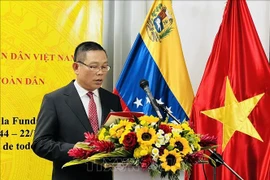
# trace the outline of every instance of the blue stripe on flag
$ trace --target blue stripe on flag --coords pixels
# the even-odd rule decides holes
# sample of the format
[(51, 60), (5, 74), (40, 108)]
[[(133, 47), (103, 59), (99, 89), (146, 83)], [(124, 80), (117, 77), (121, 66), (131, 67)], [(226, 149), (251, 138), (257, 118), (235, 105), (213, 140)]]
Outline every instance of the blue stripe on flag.
[(152, 107), (149, 101), (147, 101), (145, 92), (141, 89), (139, 85), (141, 80), (145, 79), (149, 81), (149, 87), (153, 95), (158, 102), (162, 103), (170, 109), (173, 115), (181, 121), (185, 119), (188, 120), (188, 117), (171, 91), (161, 73), (158, 67), (139, 34), (138, 35), (127, 59), (122, 72), (120, 75), (116, 88), (119, 94), (124, 101), (127, 105), (130, 111), (143, 112), (144, 114), (151, 115), (151, 114), (156, 115), (156, 113)]

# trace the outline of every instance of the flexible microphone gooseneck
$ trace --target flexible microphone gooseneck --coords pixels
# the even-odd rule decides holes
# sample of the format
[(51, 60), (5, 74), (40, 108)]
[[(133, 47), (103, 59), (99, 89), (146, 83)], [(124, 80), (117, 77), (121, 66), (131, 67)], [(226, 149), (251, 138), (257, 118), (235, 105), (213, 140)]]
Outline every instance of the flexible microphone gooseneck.
[(158, 104), (152, 94), (149, 88), (149, 84), (147, 80), (144, 79), (140, 81), (140, 86), (146, 93), (152, 105), (152, 106), (156, 112), (158, 116), (162, 121), (163, 119), (163, 118), (158, 106)]

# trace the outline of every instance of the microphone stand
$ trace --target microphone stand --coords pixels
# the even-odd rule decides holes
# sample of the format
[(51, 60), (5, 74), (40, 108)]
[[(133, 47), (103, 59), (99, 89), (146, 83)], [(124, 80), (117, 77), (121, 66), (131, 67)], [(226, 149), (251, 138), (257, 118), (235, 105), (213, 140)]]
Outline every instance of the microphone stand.
[[(210, 156), (216, 163), (216, 167), (221, 166), (219, 165), (223, 165), (231, 171), (238, 179), (243, 180), (244, 180), (241, 176), (234, 171), (222, 158), (220, 154), (217, 153), (210, 149), (207, 150), (211, 153), (211, 156)], [(213, 165), (211, 162), (210, 164), (213, 166)], [(214, 175), (216, 175), (215, 173)]]
[(181, 123), (176, 117), (171, 114), (169, 110), (165, 107), (165, 105), (157, 103), (158, 107), (160, 107), (163, 111), (163, 112), (167, 114), (175, 121), (179, 124), (181, 124)]
[[(221, 155), (217, 153), (210, 149), (207, 150), (211, 153), (211, 156), (210, 157), (215, 161), (216, 165), (216, 166), (210, 161), (210, 165), (214, 166), (214, 180), (216, 180), (216, 167), (220, 166), (221, 165), (223, 165), (231, 171), (238, 179), (243, 180), (244, 180), (241, 176), (234, 171), (227, 163), (223, 160)], [(164, 112), (164, 113), (168, 114), (171, 118), (179, 124), (181, 124), (181, 123), (176, 117), (172, 115), (168, 109), (166, 108), (164, 104), (161, 104), (157, 103), (158, 107), (162, 109)]]

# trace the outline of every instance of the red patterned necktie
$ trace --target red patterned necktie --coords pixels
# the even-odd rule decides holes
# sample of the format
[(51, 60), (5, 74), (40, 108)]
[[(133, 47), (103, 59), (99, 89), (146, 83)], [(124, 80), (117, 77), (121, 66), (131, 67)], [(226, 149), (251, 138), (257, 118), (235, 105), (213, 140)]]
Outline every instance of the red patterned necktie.
[(90, 98), (89, 103), (88, 110), (89, 116), (89, 120), (93, 130), (96, 135), (97, 133), (99, 128), (98, 121), (97, 110), (96, 105), (94, 101), (93, 94), (93, 92), (88, 92), (87, 94), (89, 97)]

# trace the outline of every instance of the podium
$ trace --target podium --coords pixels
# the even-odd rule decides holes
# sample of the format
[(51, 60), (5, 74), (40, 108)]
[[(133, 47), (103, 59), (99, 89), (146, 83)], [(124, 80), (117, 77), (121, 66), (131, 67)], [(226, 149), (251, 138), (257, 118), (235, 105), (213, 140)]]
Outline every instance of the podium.
[[(162, 178), (158, 176), (154, 178), (152, 178), (147, 170), (145, 170), (145, 171), (138, 167), (125, 166), (118, 166), (113, 169), (113, 180), (168, 180), (168, 178)], [(180, 175), (179, 179), (182, 180), (184, 180), (184, 172), (181, 172)]]

